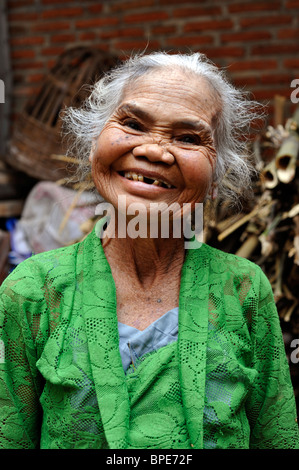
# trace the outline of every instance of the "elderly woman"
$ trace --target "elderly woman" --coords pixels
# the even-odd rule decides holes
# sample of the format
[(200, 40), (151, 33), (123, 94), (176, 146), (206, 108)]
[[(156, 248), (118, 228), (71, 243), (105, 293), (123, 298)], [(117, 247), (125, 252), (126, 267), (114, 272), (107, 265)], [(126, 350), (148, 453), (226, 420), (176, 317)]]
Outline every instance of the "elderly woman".
[[(121, 65), (98, 82), (83, 109), (68, 111), (68, 120), (77, 136), (81, 156), (91, 163), (93, 179), (98, 192), (114, 211), (113, 224), (111, 215), (103, 217), (93, 231), (80, 243), (34, 256), (19, 265), (3, 284), (0, 298), (2, 360), (0, 377), (1, 415), (0, 447), (8, 448), (187, 449), (218, 448), (298, 448), (298, 433), (294, 397), (278, 318), (270, 285), (260, 268), (248, 261), (201, 244), (196, 248), (186, 248), (183, 225), (179, 237), (172, 228), (174, 222), (194, 213), (196, 207), (210, 197), (228, 198), (249, 185), (249, 168), (244, 157), (246, 144), (242, 134), (252, 119), (251, 106), (228, 82), (219, 70), (201, 54), (173, 55), (154, 53), (134, 57)], [(145, 236), (130, 236), (129, 225), (132, 221), (132, 206), (137, 208), (146, 227)], [(176, 209), (168, 221), (168, 237), (160, 235), (167, 209), (174, 204)], [(158, 217), (158, 236), (151, 236), (152, 215)], [(223, 175), (228, 172), (229, 184), (223, 185)]]

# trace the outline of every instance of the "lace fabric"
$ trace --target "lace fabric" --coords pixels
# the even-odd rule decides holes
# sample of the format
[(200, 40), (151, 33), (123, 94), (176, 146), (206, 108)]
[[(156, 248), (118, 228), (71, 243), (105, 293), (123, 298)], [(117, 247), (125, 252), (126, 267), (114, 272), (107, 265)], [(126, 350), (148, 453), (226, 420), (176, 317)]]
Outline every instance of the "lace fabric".
[(120, 357), (115, 287), (111, 271), (95, 229), (84, 241), (68, 247), (37, 255), (20, 264), (0, 287), (0, 337), (5, 356), (0, 366), (0, 448), (7, 448), (233, 448), (299, 448), (299, 440), (294, 396), (278, 317), (270, 285), (260, 268), (247, 260), (222, 252), (203, 244), (200, 249), (188, 251), (182, 271), (179, 305), (179, 327), (178, 340), (144, 356), (135, 371), (125, 375)]

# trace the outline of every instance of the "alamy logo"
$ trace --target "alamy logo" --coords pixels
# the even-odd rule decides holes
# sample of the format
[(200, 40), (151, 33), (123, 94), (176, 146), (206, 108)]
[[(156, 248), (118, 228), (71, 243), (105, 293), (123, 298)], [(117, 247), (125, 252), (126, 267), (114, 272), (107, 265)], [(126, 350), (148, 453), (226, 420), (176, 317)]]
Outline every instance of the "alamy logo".
[(291, 354), (290, 357), (291, 362), (295, 364), (299, 363), (299, 339), (293, 339), (291, 343), (291, 348), (295, 348), (294, 349)]
[(291, 94), (290, 98), (292, 103), (296, 104), (299, 103), (299, 79), (293, 79), (290, 86), (295, 89)]
[[(117, 237), (122, 238), (128, 237), (134, 239), (138, 237), (143, 238), (171, 238), (180, 238), (184, 236), (185, 241), (184, 245), (186, 249), (195, 249), (200, 248), (203, 242), (203, 203), (195, 203), (195, 207), (193, 211), (190, 203), (185, 203), (182, 207), (177, 203), (167, 204), (162, 202), (158, 203), (150, 203), (149, 220), (146, 206), (141, 203), (130, 203), (127, 208), (126, 199), (124, 195), (118, 197), (118, 209), (117, 214), (113, 205), (107, 202), (100, 203), (96, 208), (95, 215), (107, 216), (109, 221), (108, 228), (108, 233), (110, 238), (115, 238), (117, 231)], [(99, 233), (97, 235), (101, 238), (103, 234)]]
[(5, 88), (4, 81), (2, 80), (0, 80), (0, 103), (5, 103)]

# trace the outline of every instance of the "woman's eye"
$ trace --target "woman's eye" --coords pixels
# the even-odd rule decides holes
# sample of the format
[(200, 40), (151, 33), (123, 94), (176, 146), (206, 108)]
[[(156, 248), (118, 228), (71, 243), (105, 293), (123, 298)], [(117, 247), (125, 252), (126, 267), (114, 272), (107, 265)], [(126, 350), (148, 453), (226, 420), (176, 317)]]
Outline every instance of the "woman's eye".
[(199, 145), (201, 140), (199, 136), (191, 134), (185, 134), (187, 135), (183, 135), (176, 138), (176, 140), (183, 143), (195, 145)]
[(125, 120), (124, 123), (125, 126), (130, 128), (131, 129), (140, 131), (141, 129), (142, 131), (141, 126), (136, 120), (130, 119), (129, 120)]

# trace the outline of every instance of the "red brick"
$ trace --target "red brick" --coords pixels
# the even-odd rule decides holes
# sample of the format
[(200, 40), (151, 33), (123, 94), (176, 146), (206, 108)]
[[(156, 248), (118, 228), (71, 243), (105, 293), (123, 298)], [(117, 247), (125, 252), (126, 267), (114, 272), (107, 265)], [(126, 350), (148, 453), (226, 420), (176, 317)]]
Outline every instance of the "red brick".
[(299, 58), (293, 58), (289, 59), (285, 59), (284, 62), (284, 66), (288, 68), (298, 68), (299, 70)]
[(275, 92), (290, 94), (290, 81), (299, 74), (298, 44), (299, 28), (296, 15), (299, 4), (299, 0), (250, 0), (221, 2), (217, 0), (130, 0), (99, 1), (89, 0), (7, 0), (8, 14), (10, 18), (8, 22), (14, 85), (20, 95), (14, 94), (12, 113), (20, 109), (27, 98), (26, 94), (39, 86), (40, 82), (57, 60), (57, 54), (76, 43), (89, 44), (120, 56), (130, 55), (131, 51), (159, 49), (164, 46), (174, 51), (178, 49), (199, 50), (206, 53), (215, 63), (220, 62), (219, 66), (228, 65), (228, 72), (236, 85), (257, 92), (257, 97), (271, 102)]
[(106, 31), (102, 31), (99, 35), (101, 38), (106, 39), (111, 39), (123, 37), (136, 37), (140, 38), (144, 37), (144, 30), (141, 28), (126, 28), (122, 29), (114, 29)]
[(63, 21), (55, 22), (46, 22), (42, 21), (42, 22), (34, 24), (31, 26), (31, 30), (34, 31), (45, 32), (50, 31), (54, 31), (69, 30), (70, 28), (71, 23), (66, 21), (62, 22)]
[(281, 87), (277, 88), (277, 87), (273, 88), (267, 87), (264, 89), (252, 90), (252, 93), (255, 99), (260, 100), (266, 99), (270, 99), (274, 98), (275, 95), (280, 95), (284, 96), (288, 98), (290, 97), (290, 88), (288, 87)]
[[(42, 4), (47, 5), (57, 4), (61, 4), (61, 0), (41, 0), (42, 2)], [(63, 0), (63, 3), (69, 3), (73, 2), (73, 0)]]
[(221, 29), (233, 28), (233, 24), (232, 20), (228, 19), (224, 19), (222, 20), (218, 20), (200, 21), (193, 23), (188, 23), (184, 25), (184, 32), (189, 32), (207, 30), (217, 31)]
[(271, 38), (271, 33), (268, 31), (247, 31), (245, 32), (241, 32), (222, 34), (221, 37), (221, 42), (233, 42), (252, 41), (257, 41)]
[(120, 38), (120, 34), (119, 30), (111, 29), (107, 30), (106, 30), (99, 32), (99, 37), (102, 39), (108, 40), (111, 39), (115, 39)]
[(254, 76), (236, 77), (234, 75), (233, 80), (233, 81), (236, 86), (241, 87), (245, 86), (246, 87), (258, 84), (259, 82), (259, 81), (256, 75)]
[(88, 10), (92, 13), (98, 13), (102, 12), (103, 8), (103, 5), (102, 4), (98, 4), (96, 5), (92, 5), (88, 7)]
[(136, 22), (144, 22), (146, 23), (150, 21), (154, 21), (165, 20), (169, 18), (169, 17), (168, 13), (160, 11), (149, 11), (149, 12), (137, 14), (133, 14), (125, 16), (123, 20), (125, 23)]
[(229, 70), (231, 72), (247, 71), (254, 70), (254, 71), (261, 70), (273, 69), (277, 68), (277, 61), (273, 59), (274, 60), (269, 60), (255, 59), (257, 60), (252, 60), (240, 61), (236, 63), (230, 65)]
[(94, 32), (84, 32), (79, 35), (79, 39), (82, 40), (94, 40), (96, 37), (96, 33)]
[(248, 3), (240, 2), (234, 5), (229, 5), (228, 8), (229, 12), (234, 13), (239, 13), (253, 11), (268, 11), (268, 10), (272, 11), (276, 9), (279, 9), (281, 5), (281, 1), (273, 1), (269, 2), (249, 2)]
[(186, 8), (179, 8), (174, 10), (172, 14), (173, 18), (191, 17), (192, 18), (198, 16), (206, 16), (219, 15), (223, 12), (222, 11), (221, 7), (213, 6), (215, 7), (208, 7)]
[(280, 44), (263, 45), (253, 46), (251, 49), (251, 54), (256, 55), (264, 55), (279, 54), (283, 54), (294, 53), (295, 54), (299, 52), (299, 49), (298, 44), (291, 43), (289, 44), (282, 44), (278, 43)]
[(144, 34), (144, 29), (139, 27), (134, 27), (136, 28), (130, 27), (132, 28), (124, 28), (119, 30), (119, 35), (122, 37), (130, 37), (128, 36), (135, 37), (137, 36), (142, 37)]
[(109, 25), (115, 25), (119, 22), (118, 18), (114, 17), (99, 17), (101, 18), (86, 19), (77, 21), (75, 25), (78, 28), (89, 28), (102, 26)]
[(56, 61), (55, 59), (51, 59), (47, 61), (46, 66), (48, 70), (50, 70), (56, 65)]
[(73, 34), (58, 34), (60, 35), (51, 36), (51, 43), (70, 43), (75, 41), (76, 40), (76, 36)]
[(20, 97), (23, 96), (28, 97), (36, 93), (38, 89), (38, 87), (36, 86), (22, 86), (24, 87), (19, 87), (14, 89), (14, 93), (13, 91), (14, 96)]
[(94, 44), (94, 47), (99, 50), (103, 52), (107, 52), (109, 50), (109, 46), (106, 44)]
[(34, 4), (34, 0), (16, 0), (18, 1), (12, 0), (8, 0), (7, 2), (7, 6), (8, 10), (17, 9)]
[(47, 19), (54, 18), (54, 19), (64, 17), (72, 17), (79, 16), (83, 14), (83, 9), (81, 8), (65, 8), (61, 9), (59, 8), (55, 8), (55, 10), (50, 10), (42, 12), (42, 17), (43, 19)]
[(276, 74), (272, 73), (270, 74), (262, 75), (260, 78), (261, 83), (264, 84), (275, 84), (290, 85), (291, 80), (290, 79), (290, 75), (288, 74)]
[(22, 62), (12, 61), (12, 69), (20, 69), (25, 70), (30, 69), (34, 70), (35, 69), (39, 69), (44, 67), (44, 63), (41, 61), (36, 61)]
[(268, 16), (258, 17), (244, 18), (240, 20), (240, 25), (245, 28), (248, 27), (262, 26), (262, 27), (270, 25), (277, 25), (290, 24), (292, 17), (291, 15), (278, 15), (276, 16)]
[(57, 56), (61, 54), (65, 49), (62, 47), (46, 47), (48, 48), (44, 48), (41, 50), (41, 54), (44, 56), (53, 55)]
[(25, 50), (21, 50), (13, 51), (11, 55), (12, 59), (18, 59), (29, 58), (33, 58), (35, 57), (35, 53), (31, 48), (30, 50), (26, 49)]
[(190, 37), (184, 36), (180, 37), (178, 36), (176, 37), (167, 39), (167, 45), (176, 46), (189, 46), (193, 45), (212, 44), (214, 40), (215, 39), (211, 36), (194, 36)]
[(16, 46), (16, 45), (20, 46), (33, 45), (43, 44), (45, 40), (45, 38), (41, 36), (37, 36), (35, 37), (23, 37), (11, 39), (10, 43), (12, 46)]
[[(182, 5), (182, 0), (159, 0), (159, 4), (162, 5), (171, 5), (177, 4)], [(188, 3), (194, 4), (198, 5), (198, 0), (189, 0)]]
[(36, 74), (30, 75), (26, 77), (28, 82), (31, 83), (39, 82), (40, 81), (44, 78), (44, 74), (40, 73), (38, 74)]
[(153, 26), (151, 29), (151, 33), (154, 34), (168, 34), (175, 33), (176, 31), (176, 26), (166, 25), (163, 25), (159, 26)]
[(122, 3), (117, 2), (116, 4), (108, 5), (110, 6), (110, 10), (114, 12), (117, 11), (132, 10), (152, 6), (155, 4), (155, 0), (141, 0), (143, 1), (137, 0), (133, 0), (135, 1), (129, 1)]
[(299, 28), (287, 28), (285, 29), (280, 29), (277, 34), (277, 38), (280, 39), (295, 39), (297, 40), (299, 36)]
[(152, 40), (148, 43), (147, 44), (147, 40), (143, 39), (145, 40), (120, 41), (114, 44), (114, 48), (121, 50), (132, 50), (134, 49), (141, 50), (145, 49), (146, 46), (148, 50), (152, 49), (151, 50), (159, 48), (160, 45), (158, 41), (154, 41)]
[(223, 46), (225, 47), (214, 47), (202, 49), (200, 50), (203, 52), (210, 58), (218, 58), (237, 57), (241, 57), (244, 55), (244, 51), (243, 47)]
[(19, 36), (25, 37), (28, 32), (25, 26), (24, 26), (19, 23), (16, 26), (16, 24), (12, 26), (11, 24), (8, 24), (10, 38), (14, 37)]
[(15, 22), (22, 21), (20, 22), (29, 21), (37, 21), (39, 17), (40, 16), (36, 13), (24, 12), (20, 13), (16, 13), (8, 14), (8, 22)]

